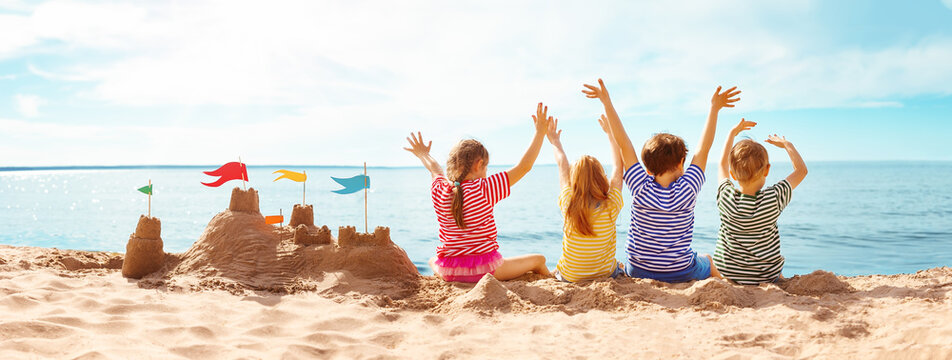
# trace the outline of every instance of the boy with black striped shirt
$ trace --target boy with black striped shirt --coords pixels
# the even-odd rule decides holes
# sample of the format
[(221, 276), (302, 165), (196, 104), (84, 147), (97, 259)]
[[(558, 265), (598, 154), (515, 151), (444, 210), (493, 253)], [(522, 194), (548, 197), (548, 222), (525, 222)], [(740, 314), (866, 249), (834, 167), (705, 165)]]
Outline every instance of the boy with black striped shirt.
[[(797, 187), (807, 174), (807, 169), (801, 157), (791, 142), (775, 134), (764, 141), (786, 150), (795, 170), (786, 178), (771, 186), (763, 188), (770, 168), (767, 152), (763, 145), (749, 139), (743, 140), (734, 145), (733, 140), (740, 132), (754, 127), (756, 123), (743, 120), (728, 134), (719, 169), (719, 185), (717, 195), (717, 205), (720, 213), (721, 223), (714, 258), (715, 265), (723, 277), (741, 284), (756, 284), (775, 281), (780, 278), (785, 259), (780, 255), (780, 242), (777, 219), (791, 199), (793, 189)], [(739, 189), (734, 187), (729, 178), (737, 180)]]

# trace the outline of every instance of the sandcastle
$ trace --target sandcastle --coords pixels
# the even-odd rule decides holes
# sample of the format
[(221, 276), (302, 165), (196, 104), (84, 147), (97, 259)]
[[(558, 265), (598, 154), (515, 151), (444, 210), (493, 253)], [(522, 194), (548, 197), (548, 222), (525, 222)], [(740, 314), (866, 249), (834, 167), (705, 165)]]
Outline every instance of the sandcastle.
[(184, 254), (174, 256), (177, 262), (170, 262), (163, 272), (150, 278), (163, 277), (174, 282), (179, 275), (199, 279), (199, 287), (210, 286), (286, 292), (308, 289), (308, 282), (320, 282), (327, 273), (368, 279), (413, 280), (419, 276), (416, 266), (410, 261), (405, 251), (391, 241), (389, 227), (377, 227), (373, 233), (358, 233), (354, 227), (340, 227), (337, 239), (327, 226), (314, 226), (312, 206), (294, 205), (289, 226), (281, 227), (268, 225), (259, 209), (258, 193), (253, 187), (246, 190), (235, 188), (232, 192), (229, 208), (212, 218), (202, 235)]
[(158, 218), (141, 215), (135, 231), (131, 236), (127, 244), (126, 252), (122, 266), (122, 276), (130, 278), (139, 278), (159, 270), (162, 266), (165, 259), (165, 254), (163, 250), (163, 243), (160, 236), (161, 232), (161, 222)]

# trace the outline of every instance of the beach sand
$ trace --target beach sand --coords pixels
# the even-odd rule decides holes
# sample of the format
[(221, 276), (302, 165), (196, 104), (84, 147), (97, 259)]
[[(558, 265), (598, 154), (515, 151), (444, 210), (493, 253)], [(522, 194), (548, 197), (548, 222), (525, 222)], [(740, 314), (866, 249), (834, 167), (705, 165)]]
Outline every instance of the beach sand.
[(0, 246), (0, 359), (37, 357), (99, 359), (146, 358), (344, 358), (619, 358), (624, 357), (746, 359), (779, 358), (952, 359), (952, 268), (936, 268), (905, 275), (838, 277), (823, 272), (792, 279), (783, 285), (793, 294), (776, 285), (740, 286), (714, 280), (672, 285), (653, 281), (628, 279), (568, 284), (549, 279), (524, 279), (500, 283), (489, 277), (477, 285), (446, 283), (429, 276), (403, 283), (361, 278), (347, 272), (330, 272), (316, 279), (311, 289), (281, 293), (249, 290), (214, 281), (192, 287), (167, 287), (121, 277), (118, 254)]
[(822, 271), (792, 278), (779, 284), (743, 286), (712, 279), (675, 285), (641, 279), (609, 279), (573, 284), (530, 274), (505, 283), (488, 276), (477, 284), (446, 283), (431, 276), (420, 276), (403, 251), (390, 240), (389, 229), (379, 228), (372, 234), (357, 233), (353, 228), (340, 228), (336, 237), (302, 217), (296, 227), (267, 226), (257, 208), (257, 192), (234, 192), (231, 207), (213, 218), (203, 234), (185, 253), (164, 255), (161, 269), (137, 280), (122, 277), (123, 254), (0, 245), (0, 359), (39, 358), (121, 359), (174, 358), (204, 359), (419, 358), (461, 359), (476, 358), (633, 358), (738, 359), (832, 358), (837, 359), (952, 359), (952, 267), (934, 268), (912, 274), (841, 277)]

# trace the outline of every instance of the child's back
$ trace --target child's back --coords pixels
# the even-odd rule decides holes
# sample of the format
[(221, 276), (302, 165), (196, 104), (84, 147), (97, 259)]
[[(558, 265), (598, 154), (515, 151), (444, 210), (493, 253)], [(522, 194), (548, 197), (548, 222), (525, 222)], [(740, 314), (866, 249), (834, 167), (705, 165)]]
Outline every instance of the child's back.
[(721, 224), (714, 259), (715, 264), (723, 276), (738, 283), (745, 284), (753, 284), (772, 281), (779, 277), (784, 264), (784, 259), (780, 253), (780, 238), (777, 224), (777, 220), (783, 210), (790, 201), (793, 189), (787, 180), (782, 180), (778, 183), (763, 189), (752, 196), (739, 192), (728, 179), (723, 179), (720, 184), (717, 195), (717, 204), (720, 214)]
[(598, 98), (602, 103), (608, 116), (611, 134), (619, 146), (625, 168), (624, 180), (633, 197), (627, 248), (629, 267), (625, 270), (630, 277), (648, 278), (669, 282), (681, 282), (705, 279), (712, 276), (719, 277), (717, 269), (713, 267), (710, 255), (700, 256), (691, 248), (694, 224), (694, 210), (698, 191), (705, 181), (704, 170), (716, 127), (718, 114), (721, 108), (734, 106), (734, 102), (738, 101), (736, 87), (721, 93), (721, 86), (716, 89), (711, 101), (712, 105), (700, 139), (697, 151), (685, 171), (687, 148), (680, 137), (664, 133), (654, 135), (643, 147), (640, 162), (616, 112), (603, 82), (599, 78), (599, 86), (584, 85), (587, 89), (582, 91), (590, 98)]
[[(612, 188), (603, 202), (589, 214), (592, 234), (584, 234), (570, 224), (566, 224), (563, 230), (562, 253), (557, 266), (561, 278), (572, 282), (616, 275), (617, 263), (615, 259), (616, 241), (616, 222), (621, 209), (624, 205), (621, 190), (617, 188)], [(559, 203), (564, 219), (568, 213), (569, 200), (572, 195), (571, 188), (565, 187), (559, 197)]]
[(481, 143), (473, 139), (461, 141), (454, 146), (447, 161), (447, 171), (445, 175), (442, 168), (430, 154), (431, 142), (424, 144), (422, 136), (419, 132), (407, 138), (410, 146), (403, 148), (419, 158), (432, 176), (431, 197), (439, 226), (439, 237), (441, 244), (437, 249), (437, 256), (430, 259), (430, 265), (436, 275), (447, 281), (476, 282), (489, 273), (501, 280), (510, 280), (531, 271), (544, 276), (550, 275), (543, 255), (533, 254), (505, 258), (498, 252), (497, 233), (493, 211), (494, 206), (509, 195), (511, 187), (528, 173), (537, 157), (551, 117), (547, 116), (547, 108), (539, 102), (536, 115), (532, 116), (536, 131), (533, 141), (521, 160), (511, 170), (487, 176), (489, 153)]
[[(741, 284), (755, 284), (774, 281), (780, 278), (784, 263), (780, 248), (780, 239), (777, 221), (781, 213), (791, 200), (793, 190), (806, 175), (806, 166), (791, 142), (774, 134), (767, 142), (787, 150), (795, 170), (785, 179), (771, 186), (763, 187), (770, 168), (768, 155), (764, 146), (751, 140), (743, 140), (734, 145), (733, 140), (742, 131), (753, 127), (757, 124), (743, 119), (728, 135), (720, 164), (719, 173), (720, 182), (716, 198), (721, 222), (713, 263), (725, 278)], [(731, 177), (738, 181), (739, 188), (734, 187)]]
[(621, 189), (623, 165), (619, 147), (612, 137), (607, 119), (603, 114), (599, 122), (603, 130), (609, 137), (612, 148), (614, 167), (611, 178), (607, 177), (601, 164), (595, 157), (584, 155), (570, 167), (560, 140), (561, 130), (557, 130), (557, 121), (550, 125), (547, 136), (553, 146), (559, 173), (559, 182), (562, 189), (558, 202), (564, 220), (562, 246), (562, 253), (557, 266), (557, 277), (565, 281), (573, 282), (623, 274), (623, 268), (615, 259), (617, 231), (616, 226), (618, 216), (624, 204)]
[(660, 185), (645, 170), (639, 162), (626, 171), (624, 178), (633, 198), (630, 229), (628, 233), (627, 250), (630, 263), (644, 270), (659, 272), (669, 272), (682, 270), (691, 266), (697, 253), (691, 248), (694, 224), (694, 210), (698, 192), (704, 181), (704, 174), (698, 166), (692, 164), (683, 175), (666, 187)]

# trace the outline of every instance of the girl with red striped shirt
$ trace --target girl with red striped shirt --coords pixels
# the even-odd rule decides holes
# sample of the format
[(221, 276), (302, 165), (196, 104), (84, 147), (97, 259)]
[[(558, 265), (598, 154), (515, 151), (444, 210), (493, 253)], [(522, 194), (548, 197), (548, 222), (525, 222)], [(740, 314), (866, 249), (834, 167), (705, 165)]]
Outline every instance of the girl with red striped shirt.
[(547, 116), (547, 107), (539, 103), (536, 115), (532, 116), (536, 131), (531, 145), (518, 164), (508, 171), (497, 173), (487, 177), (488, 152), (482, 144), (472, 139), (459, 141), (450, 152), (445, 176), (441, 167), (430, 154), (431, 141), (424, 145), (420, 132), (407, 138), (411, 146), (405, 149), (419, 158), (432, 175), (431, 195), (439, 226), (439, 236), (441, 244), (437, 249), (437, 256), (430, 259), (430, 265), (436, 275), (447, 281), (477, 282), (486, 274), (492, 274), (499, 280), (510, 280), (531, 271), (546, 276), (550, 275), (543, 254), (533, 254), (504, 258), (498, 253), (497, 234), (493, 212), (495, 204), (509, 196), (510, 188), (530, 171), (538, 155), (549, 124), (553, 119)]

